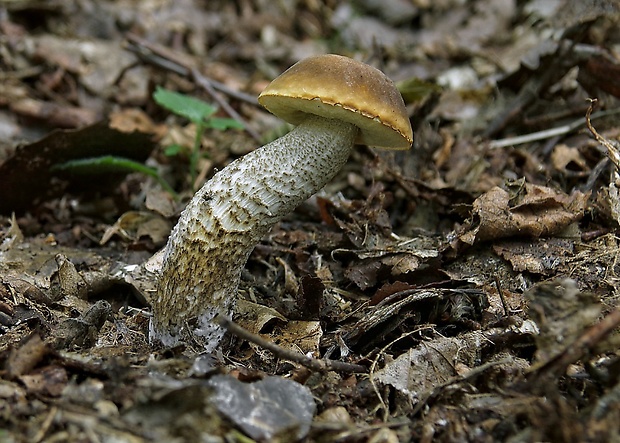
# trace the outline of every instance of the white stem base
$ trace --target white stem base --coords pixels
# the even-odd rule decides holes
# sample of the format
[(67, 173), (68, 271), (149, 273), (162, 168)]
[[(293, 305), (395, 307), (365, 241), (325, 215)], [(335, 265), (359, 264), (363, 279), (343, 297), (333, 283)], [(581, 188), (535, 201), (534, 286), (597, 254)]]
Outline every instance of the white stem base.
[(212, 351), (223, 337), (223, 330), (211, 322), (218, 313), (229, 315), (237, 296), (237, 290), (241, 272), (253, 248), (275, 223), (320, 189), (336, 175), (350, 155), (358, 129), (349, 124), (317, 117), (311, 117), (286, 135), (238, 159), (219, 172), (197, 192), (183, 212), (168, 241), (156, 297), (153, 304), (153, 318), (151, 322), (151, 340), (157, 340), (168, 346), (187, 340), (199, 341), (207, 351)]

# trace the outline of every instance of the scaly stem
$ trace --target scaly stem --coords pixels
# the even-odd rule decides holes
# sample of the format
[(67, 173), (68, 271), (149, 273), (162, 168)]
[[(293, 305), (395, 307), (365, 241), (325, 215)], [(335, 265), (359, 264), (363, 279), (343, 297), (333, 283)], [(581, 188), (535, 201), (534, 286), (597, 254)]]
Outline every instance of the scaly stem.
[(166, 345), (173, 345), (182, 340), (192, 339), (200, 341), (208, 352), (218, 345), (224, 331), (210, 321), (219, 313), (229, 315), (236, 298), (241, 272), (253, 248), (275, 223), (320, 189), (336, 175), (350, 155), (358, 129), (350, 124), (318, 117), (310, 117), (286, 135), (233, 162), (218, 173), (197, 192), (183, 212), (168, 241), (156, 297), (153, 304), (153, 318), (151, 324), (151, 339), (159, 340)]
[(204, 122), (196, 122), (196, 132), (193, 146), (192, 151), (190, 154), (190, 170), (191, 188), (192, 192), (195, 191), (198, 162), (200, 155), (200, 149), (202, 141), (206, 126)]

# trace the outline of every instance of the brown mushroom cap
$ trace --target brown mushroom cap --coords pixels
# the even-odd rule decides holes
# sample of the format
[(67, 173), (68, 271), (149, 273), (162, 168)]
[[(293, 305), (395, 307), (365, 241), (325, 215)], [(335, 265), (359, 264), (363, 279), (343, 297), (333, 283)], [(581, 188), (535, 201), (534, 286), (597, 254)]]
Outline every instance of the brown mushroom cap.
[(326, 118), (337, 119), (351, 123), (360, 129), (357, 141), (372, 146), (396, 149), (409, 149), (413, 140), (413, 133), (402, 97), (392, 80), (376, 68), (343, 56), (330, 54), (310, 57), (298, 62), (272, 81), (258, 97), (258, 101), (273, 114), (292, 124), (300, 124), (308, 114), (315, 114)]

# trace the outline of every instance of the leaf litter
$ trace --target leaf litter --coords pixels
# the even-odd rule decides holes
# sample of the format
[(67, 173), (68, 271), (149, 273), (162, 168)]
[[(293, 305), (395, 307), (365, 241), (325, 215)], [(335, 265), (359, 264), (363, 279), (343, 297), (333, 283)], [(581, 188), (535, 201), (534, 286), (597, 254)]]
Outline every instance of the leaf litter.
[[(4, 441), (371, 441), (614, 441), (619, 438), (618, 365), (618, 170), (618, 4), (604, 0), (594, 2), (485, 0), (428, 2), (418, 1), (158, 2), (10, 2), (0, 7), (0, 357), (0, 440)], [(257, 145), (256, 138), (286, 132), (279, 121), (257, 107), (255, 97), (270, 80), (300, 58), (324, 52), (346, 53), (381, 68), (402, 87), (416, 135), (412, 151), (375, 152), (360, 146), (335, 180), (275, 227), (254, 250), (243, 273), (235, 321), (248, 334), (229, 334), (224, 347), (213, 355), (202, 355), (193, 343), (166, 350), (148, 342), (149, 304), (162, 257), (157, 254), (194, 186)], [(194, 152), (196, 123), (158, 107), (151, 94), (162, 87), (218, 106), (213, 118), (242, 121), (246, 131), (206, 128)], [(145, 164), (156, 176), (129, 169), (70, 174), (53, 165), (117, 156)], [(163, 188), (169, 182), (178, 198)]]

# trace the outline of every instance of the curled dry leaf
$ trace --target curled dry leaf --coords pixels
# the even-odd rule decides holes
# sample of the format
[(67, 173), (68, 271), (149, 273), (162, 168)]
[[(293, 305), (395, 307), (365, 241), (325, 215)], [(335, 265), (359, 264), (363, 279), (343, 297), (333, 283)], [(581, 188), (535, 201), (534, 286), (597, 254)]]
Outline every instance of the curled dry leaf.
[(517, 236), (537, 237), (548, 236), (560, 233), (571, 224), (582, 218), (587, 202), (588, 195), (575, 190), (571, 195), (564, 194), (547, 187), (525, 183), (516, 196), (512, 196), (508, 191), (498, 187), (493, 188), (474, 201), (473, 206), (473, 223), (467, 230), (458, 237), (461, 242), (470, 245), (484, 241)]
[(584, 157), (581, 153), (578, 148), (568, 146), (564, 144), (558, 144), (554, 149), (551, 155), (551, 160), (554, 168), (560, 171), (566, 171), (570, 165), (572, 167), (580, 171), (587, 171), (588, 169), (587, 163)]

